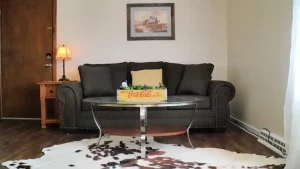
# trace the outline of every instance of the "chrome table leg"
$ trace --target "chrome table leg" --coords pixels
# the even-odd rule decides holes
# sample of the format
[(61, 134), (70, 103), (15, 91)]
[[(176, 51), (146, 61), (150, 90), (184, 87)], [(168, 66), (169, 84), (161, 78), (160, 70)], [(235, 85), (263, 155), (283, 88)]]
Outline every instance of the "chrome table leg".
[(145, 158), (146, 156), (146, 134), (147, 118), (147, 107), (140, 107), (140, 121), (141, 137), (141, 158)]
[(101, 139), (102, 134), (101, 127), (98, 121), (95, 116), (93, 108), (93, 106), (91, 103), (91, 109), (93, 117), (94, 120), (96, 125), (99, 130), (99, 138), (97, 144), (98, 147)]
[(189, 125), (187, 129), (187, 134), (188, 140), (192, 148), (194, 148), (194, 147), (190, 139), (190, 136), (189, 131), (193, 123), (193, 121), (195, 117), (195, 115), (197, 111), (197, 102), (195, 105), (195, 109), (193, 114), (192, 117), (192, 118)]

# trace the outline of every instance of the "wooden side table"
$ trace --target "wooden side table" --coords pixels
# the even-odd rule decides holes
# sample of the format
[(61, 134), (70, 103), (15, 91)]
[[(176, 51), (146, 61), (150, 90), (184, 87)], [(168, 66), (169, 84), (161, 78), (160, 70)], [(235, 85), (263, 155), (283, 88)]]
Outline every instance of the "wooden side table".
[(58, 81), (42, 81), (44, 82), (39, 82), (36, 84), (40, 85), (40, 93), (41, 111), (41, 126), (44, 130), (46, 128), (46, 124), (52, 123), (56, 123), (60, 124), (61, 119), (60, 121), (61, 116), (59, 110), (57, 119), (47, 119), (47, 118), (46, 99), (55, 99), (56, 109), (57, 112), (58, 103), (56, 99), (56, 92), (58, 85), (62, 84), (64, 82)]

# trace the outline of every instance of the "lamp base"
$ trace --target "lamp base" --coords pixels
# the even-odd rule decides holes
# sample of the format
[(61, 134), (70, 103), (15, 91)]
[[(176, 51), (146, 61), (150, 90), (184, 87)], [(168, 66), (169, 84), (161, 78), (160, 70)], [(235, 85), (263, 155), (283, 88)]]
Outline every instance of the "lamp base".
[(70, 81), (68, 78), (64, 77), (63, 77), (58, 80), (60, 81)]
[(59, 79), (59, 81), (70, 81), (67, 77), (66, 79), (65, 70), (65, 59), (63, 59), (63, 73), (62, 78)]

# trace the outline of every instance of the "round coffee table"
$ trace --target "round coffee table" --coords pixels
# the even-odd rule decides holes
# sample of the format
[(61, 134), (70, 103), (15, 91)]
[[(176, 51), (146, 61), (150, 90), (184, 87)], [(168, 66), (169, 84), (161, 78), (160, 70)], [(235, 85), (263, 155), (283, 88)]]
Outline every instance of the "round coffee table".
[[(87, 98), (82, 101), (90, 103), (92, 112), (93, 118), (99, 131), (99, 139), (97, 143), (98, 147), (101, 139), (102, 133), (101, 125), (95, 116), (95, 113), (93, 108), (94, 106), (111, 107), (136, 107), (140, 108), (140, 129), (136, 128), (132, 128), (112, 129), (103, 129), (103, 133), (114, 135), (125, 136), (140, 136), (141, 140), (141, 158), (146, 158), (146, 136), (170, 136), (183, 134), (187, 133), (188, 140), (192, 148), (194, 148), (189, 135), (189, 131), (192, 125), (195, 115), (197, 111), (197, 103), (203, 101), (203, 99), (198, 97), (188, 96), (168, 96), (168, 100), (163, 102), (121, 102), (117, 101), (116, 97), (107, 97)], [(195, 107), (190, 122), (187, 127), (175, 126), (147, 126), (147, 107), (163, 107), (186, 106), (190, 105), (194, 105)]]

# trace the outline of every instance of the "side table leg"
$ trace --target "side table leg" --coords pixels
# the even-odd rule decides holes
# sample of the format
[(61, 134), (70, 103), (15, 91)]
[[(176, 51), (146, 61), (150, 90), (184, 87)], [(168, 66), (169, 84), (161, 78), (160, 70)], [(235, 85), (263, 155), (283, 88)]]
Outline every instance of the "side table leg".
[(188, 140), (192, 148), (194, 148), (194, 147), (190, 139), (190, 136), (189, 131), (193, 123), (194, 118), (197, 111), (197, 104), (195, 104), (195, 108), (194, 112), (192, 116), (192, 118), (189, 125), (187, 129), (187, 134)]
[(41, 127), (42, 129), (46, 129), (46, 118), (47, 114), (46, 103), (46, 101), (44, 97), (42, 98), (41, 99), (41, 110), (42, 108), (41, 113)]
[(147, 108), (145, 107), (140, 107), (140, 121), (141, 137), (141, 158), (146, 158), (146, 134), (147, 118)]
[(40, 88), (40, 95), (41, 111), (41, 128), (44, 129), (46, 128), (46, 119), (47, 115), (46, 102), (46, 87), (45, 85), (41, 85)]
[(98, 147), (101, 139), (102, 134), (101, 127), (98, 121), (95, 116), (93, 108), (93, 106), (91, 103), (91, 109), (93, 117), (94, 120), (96, 125), (99, 130), (99, 138), (97, 144)]

